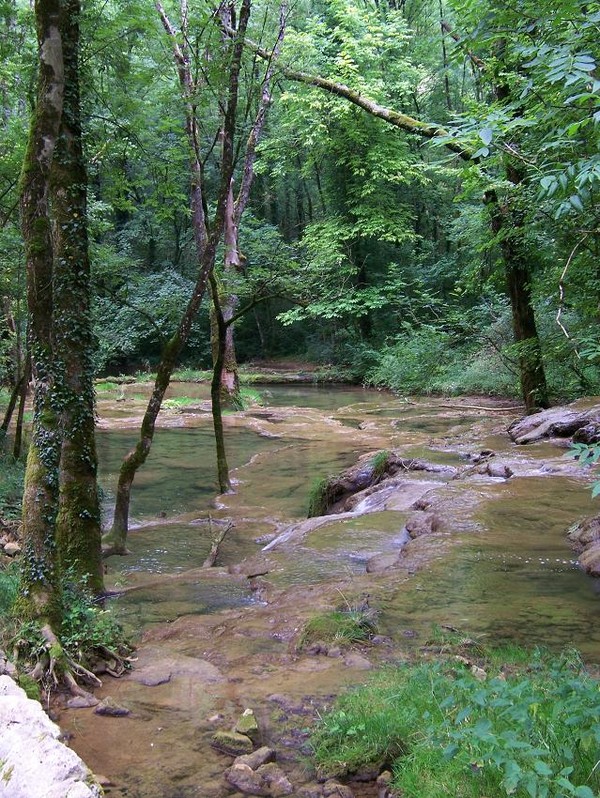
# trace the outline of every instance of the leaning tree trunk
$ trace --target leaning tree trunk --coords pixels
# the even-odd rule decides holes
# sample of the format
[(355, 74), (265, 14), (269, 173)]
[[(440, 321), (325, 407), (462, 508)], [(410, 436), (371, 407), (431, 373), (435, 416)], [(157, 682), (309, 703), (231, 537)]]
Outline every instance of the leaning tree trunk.
[(63, 52), (65, 68), (65, 85), (63, 117), (51, 172), (51, 190), (53, 217), (55, 224), (54, 306), (56, 359), (60, 367), (60, 411), (61, 451), (59, 474), (59, 505), (56, 526), (56, 535), (61, 571), (66, 572), (80, 583), (85, 583), (94, 594), (99, 595), (104, 591), (101, 549), (101, 525), (97, 478), (97, 459), (95, 437), (95, 402), (93, 380), (93, 338), (90, 311), (90, 271), (87, 229), (87, 176), (82, 152), (78, 63), (80, 0), (63, 0), (62, 20)]
[[(173, 371), (181, 351), (188, 339), (193, 321), (205, 293), (209, 277), (214, 265), (217, 245), (222, 235), (225, 221), (225, 208), (234, 165), (234, 154), (233, 145), (243, 42), (250, 12), (250, 0), (243, 0), (240, 15), (237, 38), (234, 44), (229, 75), (229, 89), (222, 136), (222, 158), (220, 184), (216, 212), (209, 236), (199, 258), (198, 276), (192, 296), (182, 317), (177, 331), (167, 344), (158, 368), (154, 388), (143, 419), (138, 443), (125, 457), (120, 469), (112, 528), (103, 539), (103, 556), (127, 554), (126, 544), (131, 491), (136, 472), (146, 460), (151, 448), (158, 414)], [(193, 205), (199, 194), (197, 181), (202, 175), (192, 169), (191, 180), (192, 221), (195, 226), (200, 220), (199, 209)], [(156, 3), (166, 30), (173, 37), (175, 57), (182, 77), (182, 63), (176, 38), (160, 3)], [(205, 229), (194, 229), (197, 247), (205, 238)]]
[(62, 115), (64, 84), (63, 59), (60, 29), (60, 3), (56, 0), (37, 0), (35, 8), (39, 55), (36, 106), (33, 115), (21, 180), (21, 212), (27, 276), (27, 298), (29, 317), (29, 335), (34, 383), (34, 413), (31, 442), (27, 463), (23, 501), (23, 554), (21, 562), (23, 588), (18, 609), (21, 617), (36, 617), (55, 623), (60, 622), (61, 608), (54, 524), (58, 505), (58, 468), (60, 452), (60, 439), (54, 401), (52, 307), (53, 252), (49, 208), (49, 183), (51, 167)]

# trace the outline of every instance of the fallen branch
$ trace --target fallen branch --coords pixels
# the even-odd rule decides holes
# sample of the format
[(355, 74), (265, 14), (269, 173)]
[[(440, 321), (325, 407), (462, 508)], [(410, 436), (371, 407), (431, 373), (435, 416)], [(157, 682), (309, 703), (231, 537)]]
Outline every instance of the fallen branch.
[[(214, 565), (218, 555), (219, 548), (227, 533), (234, 527), (234, 523), (228, 523), (216, 536), (213, 540), (210, 551), (202, 565), (202, 568), (210, 568)], [(209, 515), (209, 527), (212, 531), (212, 520)]]

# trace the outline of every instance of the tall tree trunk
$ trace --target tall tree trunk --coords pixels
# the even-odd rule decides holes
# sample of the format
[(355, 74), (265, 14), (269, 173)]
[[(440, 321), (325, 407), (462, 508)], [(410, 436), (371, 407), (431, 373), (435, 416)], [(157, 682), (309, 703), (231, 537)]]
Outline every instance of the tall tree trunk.
[[(238, 303), (238, 297), (232, 292), (227, 290), (227, 284), (233, 272), (239, 270), (241, 265), (238, 246), (238, 231), (234, 216), (233, 184), (229, 188), (225, 213), (223, 275), (222, 281), (211, 281), (212, 306), (211, 311), (211, 336), (213, 363), (213, 382), (215, 373), (219, 370), (220, 398), (220, 406), (242, 409), (242, 403), (234, 339), (233, 324), (228, 323), (234, 316)], [(217, 452), (220, 446), (217, 440)]]
[(23, 496), (23, 555), (21, 559), (23, 589), (19, 609), (22, 616), (38, 617), (56, 624), (60, 621), (61, 608), (55, 535), (55, 522), (58, 505), (58, 471), (60, 451), (60, 439), (54, 401), (52, 307), (53, 253), (49, 207), (49, 183), (51, 167), (62, 114), (64, 86), (63, 56), (60, 29), (60, 3), (56, 0), (36, 0), (35, 9), (39, 56), (36, 105), (33, 115), (21, 180), (21, 211), (27, 275), (27, 301), (30, 318), (29, 335), (34, 383), (34, 414)]
[[(195, 118), (189, 118), (190, 105), (186, 112), (186, 127), (190, 144), (192, 165), (196, 163), (199, 169), (191, 168), (191, 199), (192, 221), (199, 262), (198, 274), (194, 290), (175, 334), (166, 345), (159, 365), (153, 390), (142, 422), (139, 442), (124, 458), (119, 475), (113, 523), (110, 531), (103, 539), (104, 556), (127, 553), (126, 542), (128, 530), (129, 510), (131, 491), (136, 472), (146, 460), (152, 445), (157, 417), (174, 368), (183, 347), (188, 339), (193, 321), (205, 293), (209, 277), (214, 265), (217, 245), (223, 233), (225, 221), (225, 209), (234, 166), (233, 140), (234, 136), (243, 42), (250, 12), (250, 0), (242, 0), (238, 31), (234, 42), (229, 75), (229, 84), (222, 138), (222, 156), (220, 184), (215, 215), (207, 240), (201, 181), (202, 176), (197, 145)], [(179, 48), (176, 35), (160, 3), (156, 3), (166, 31), (171, 36), (175, 58), (181, 79), (185, 81), (190, 74), (185, 69), (187, 63)], [(181, 10), (187, 10), (187, 5), (183, 2)]]
[(218, 280), (213, 272), (210, 276), (210, 283), (213, 302), (213, 323), (217, 326), (216, 335), (217, 349), (214, 355), (213, 375), (211, 383), (211, 405), (215, 438), (217, 462), (217, 472), (220, 492), (224, 493), (232, 489), (226, 452), (222, 416), (222, 381), (227, 341), (227, 334), (232, 325), (227, 325), (220, 303), (220, 288)]
[(78, 56), (79, 39), (80, 0), (63, 0), (61, 16), (65, 78), (64, 106), (60, 131), (51, 172), (51, 190), (53, 217), (55, 222), (54, 313), (56, 361), (60, 366), (60, 410), (61, 451), (59, 475), (59, 505), (56, 526), (56, 534), (61, 570), (69, 569), (97, 595), (104, 591), (101, 549), (101, 525), (97, 478), (97, 459), (95, 439), (95, 410), (92, 325), (90, 314), (90, 271), (87, 230), (87, 176), (82, 152)]
[[(494, 190), (485, 195), (491, 207), (491, 230), (498, 238), (504, 264), (506, 284), (511, 304), (514, 338), (517, 350), (521, 391), (527, 414), (549, 407), (548, 394), (541, 348), (536, 324), (531, 292), (531, 270), (529, 264), (529, 257), (524, 244), (525, 232), (525, 213), (518, 205), (518, 197), (508, 197), (502, 204)], [(517, 188), (520, 183), (520, 173), (509, 165), (506, 173)]]
[(19, 399), (19, 404), (15, 429), (13, 445), (13, 456), (15, 460), (19, 459), (21, 455), (23, 435), (23, 424), (26, 400), (28, 392), (31, 375), (31, 359), (29, 350), (26, 355)]

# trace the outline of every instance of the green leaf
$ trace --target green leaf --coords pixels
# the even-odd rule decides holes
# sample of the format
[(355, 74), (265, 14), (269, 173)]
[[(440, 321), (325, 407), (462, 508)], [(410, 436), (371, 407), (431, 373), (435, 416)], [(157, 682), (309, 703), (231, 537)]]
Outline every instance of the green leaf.
[(479, 136), (484, 145), (489, 145), (493, 138), (493, 131), (490, 127), (485, 127), (479, 131)]

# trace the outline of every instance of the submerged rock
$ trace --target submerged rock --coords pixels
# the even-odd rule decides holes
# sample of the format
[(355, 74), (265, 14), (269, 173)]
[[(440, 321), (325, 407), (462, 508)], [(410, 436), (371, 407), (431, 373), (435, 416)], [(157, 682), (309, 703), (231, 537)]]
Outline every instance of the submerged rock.
[(251, 739), (247, 736), (234, 731), (217, 731), (214, 735), (211, 744), (213, 747), (222, 752), (234, 756), (252, 753), (254, 746)]
[(275, 752), (271, 747), (264, 746), (249, 754), (241, 755), (234, 760), (234, 764), (244, 764), (255, 770), (262, 765), (274, 761), (275, 757)]
[(245, 735), (255, 742), (259, 733), (258, 724), (253, 710), (248, 708), (243, 713), (240, 717), (235, 726), (234, 731), (240, 734)]

